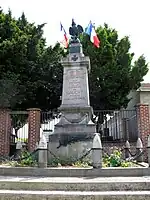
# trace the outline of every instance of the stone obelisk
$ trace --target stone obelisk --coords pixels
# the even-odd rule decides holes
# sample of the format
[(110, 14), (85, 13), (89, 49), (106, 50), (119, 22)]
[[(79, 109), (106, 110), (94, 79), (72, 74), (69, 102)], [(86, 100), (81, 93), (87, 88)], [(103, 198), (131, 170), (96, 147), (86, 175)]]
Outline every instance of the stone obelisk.
[[(88, 140), (92, 140), (96, 131), (95, 124), (91, 122), (92, 109), (90, 105), (89, 95), (88, 72), (90, 69), (90, 61), (89, 57), (85, 56), (82, 51), (82, 45), (78, 39), (70, 43), (68, 56), (63, 58), (61, 62), (64, 68), (63, 73), (63, 82), (62, 101), (61, 105), (59, 109), (62, 114), (59, 123), (55, 125), (54, 133), (50, 137), (50, 142), (49, 146), (52, 151), (56, 148), (56, 142), (57, 144), (57, 150), (61, 146), (66, 146), (72, 143), (85, 141)], [(76, 153), (78, 150), (76, 148)]]

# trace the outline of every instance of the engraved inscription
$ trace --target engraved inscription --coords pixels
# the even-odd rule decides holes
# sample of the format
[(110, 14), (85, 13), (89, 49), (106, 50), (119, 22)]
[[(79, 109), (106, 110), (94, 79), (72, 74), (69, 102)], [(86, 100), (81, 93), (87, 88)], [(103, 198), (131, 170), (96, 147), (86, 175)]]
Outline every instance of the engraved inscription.
[(71, 69), (66, 72), (66, 78), (65, 76), (67, 83), (67, 85), (65, 97), (66, 100), (78, 100), (85, 99), (85, 97), (83, 97), (83, 87), (82, 83), (83, 85), (84, 76), (84, 72), (83, 70)]

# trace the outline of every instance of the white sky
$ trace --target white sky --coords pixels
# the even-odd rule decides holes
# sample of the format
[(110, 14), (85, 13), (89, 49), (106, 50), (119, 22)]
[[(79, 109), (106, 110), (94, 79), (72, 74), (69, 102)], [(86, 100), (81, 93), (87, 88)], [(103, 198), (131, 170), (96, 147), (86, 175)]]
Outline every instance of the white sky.
[(71, 19), (74, 18), (76, 23), (80, 24), (84, 27), (86, 27), (91, 19), (97, 25), (103, 25), (105, 21), (110, 26), (118, 31), (120, 37), (126, 35), (130, 36), (132, 47), (131, 51), (135, 52), (136, 58), (142, 54), (146, 56), (148, 62), (150, 62), (150, 23), (149, 25), (150, 17), (150, 0), (73, 0), (75, 1), (67, 0), (29, 0), (0, 0), (0, 4), (5, 12), (9, 8), (13, 11), (13, 16), (18, 17), (21, 15), (22, 11), (24, 11), (29, 21), (38, 24), (43, 23), (47, 23), (47, 24), (44, 30), (44, 34), (47, 40), (47, 44), (50, 45), (54, 44), (55, 42), (59, 40), (60, 32), (60, 20), (67, 31), (71, 23)]

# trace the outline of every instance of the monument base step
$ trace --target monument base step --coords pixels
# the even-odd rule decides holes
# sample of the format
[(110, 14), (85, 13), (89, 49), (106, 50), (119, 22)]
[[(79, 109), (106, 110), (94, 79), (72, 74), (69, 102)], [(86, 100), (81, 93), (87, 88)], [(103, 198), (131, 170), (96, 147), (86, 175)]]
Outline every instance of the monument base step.
[(63, 191), (115, 191), (145, 191), (150, 189), (150, 177), (113, 177), (105, 178), (107, 177), (101, 178), (81, 178), (73, 177), (75, 178), (59, 177), (28, 177), (11, 177), (3, 176), (1, 177), (0, 178), (0, 189), (3, 190), (24, 190), (29, 191), (27, 190), (38, 191), (58, 191), (56, 190)]
[(26, 200), (126, 200), (149, 200), (150, 198), (150, 191), (105, 191), (94, 192), (90, 191), (85, 192), (77, 191), (32, 191), (4, 190), (0, 190), (0, 199), (3, 200), (9, 199), (10, 200), (17, 200), (21, 199)]

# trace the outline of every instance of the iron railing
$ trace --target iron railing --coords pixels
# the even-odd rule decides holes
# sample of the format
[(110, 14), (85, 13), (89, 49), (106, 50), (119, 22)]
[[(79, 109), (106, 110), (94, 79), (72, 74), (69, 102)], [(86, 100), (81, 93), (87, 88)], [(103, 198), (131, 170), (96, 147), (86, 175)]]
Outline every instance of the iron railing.
[[(138, 137), (137, 118), (136, 110), (122, 110), (118, 111), (110, 110), (95, 110), (93, 113), (92, 120), (96, 125), (97, 132), (99, 132), (103, 141), (108, 141), (113, 142), (130, 140), (128, 141), (136, 141)], [(41, 115), (41, 127), (47, 136), (53, 133), (55, 125), (59, 122), (61, 114), (57, 112), (42, 112)]]
[(48, 112), (41, 112), (41, 127), (44, 132), (53, 132), (54, 130), (55, 125), (59, 122), (61, 114), (62, 113), (50, 111)]
[(7, 120), (10, 120), (11, 131), (10, 138), (10, 143), (13, 144), (17, 142), (18, 141), (20, 141), (26, 143), (28, 142), (28, 112), (26, 111), (11, 111), (9, 116), (11, 117)]
[[(95, 110), (93, 113), (92, 120), (96, 125), (97, 130), (100, 134), (102, 139), (102, 141), (108, 141), (112, 142), (119, 141), (125, 141), (127, 140), (132, 141), (136, 141), (138, 137), (138, 133), (137, 116), (136, 110), (122, 110), (118, 111), (110, 110)], [(28, 142), (28, 112), (26, 111), (11, 111), (10, 114), (10, 119), (9, 119), (11, 123), (8, 123), (10, 127), (9, 128), (9, 132), (11, 129), (11, 134), (10, 132), (11, 138), (11, 143), (16, 143), (17, 141)], [(54, 128), (57, 123), (58, 123), (60, 119), (61, 113), (50, 111), (52, 112), (41, 112), (41, 127), (44, 133), (48, 136), (52, 133), (54, 132)]]
[(138, 137), (137, 118), (136, 110), (122, 110), (118, 111), (108, 110), (96, 110), (95, 112), (94, 110), (93, 120), (96, 124), (97, 130), (101, 135), (102, 140), (105, 141), (125, 141), (127, 140), (132, 141), (136, 141)]

